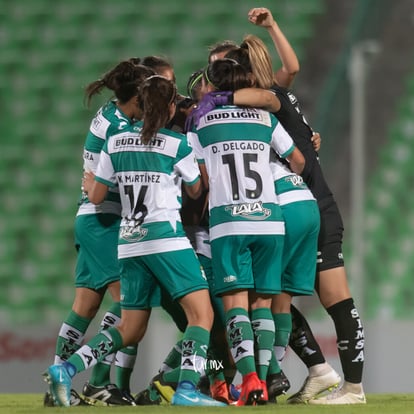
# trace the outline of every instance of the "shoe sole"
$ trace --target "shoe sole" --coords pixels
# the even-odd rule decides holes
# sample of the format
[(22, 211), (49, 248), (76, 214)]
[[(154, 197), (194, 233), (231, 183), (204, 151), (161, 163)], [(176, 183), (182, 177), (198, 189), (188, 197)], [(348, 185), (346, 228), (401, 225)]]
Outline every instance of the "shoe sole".
[(350, 405), (359, 405), (366, 404), (366, 399), (358, 398), (356, 398), (352, 400), (343, 400), (339, 403), (338, 400), (333, 399), (331, 400), (327, 400), (325, 396), (323, 400), (316, 399), (313, 399), (309, 401), (309, 405), (335, 405), (339, 406)]
[[(53, 384), (52, 379), (50, 373), (46, 371), (42, 374), (44, 380), (49, 386)], [(53, 400), (53, 407), (67, 407), (64, 405), (59, 404), (55, 397), (54, 397), (52, 392), (50, 392), (50, 397), (52, 402)], [(69, 407), (70, 405), (70, 397), (69, 399)]]
[(105, 402), (105, 401), (86, 396), (87, 395), (82, 394), (83, 401), (84, 400), (87, 404), (88, 405), (98, 407), (115, 407), (134, 406), (131, 404), (116, 404)]
[(98, 400), (93, 398), (87, 397), (87, 396), (83, 394), (82, 396), (84, 400), (85, 400), (88, 405), (95, 406), (104, 406), (108, 407), (109, 406), (114, 406), (101, 400)]
[(263, 394), (263, 390), (261, 389), (256, 389), (258, 390), (253, 390), (249, 392), (248, 396), (245, 403), (241, 405), (251, 406), (258, 404), (256, 405), (264, 405), (268, 402), (264, 400), (263, 400), (262, 396)]
[(308, 404), (309, 401), (314, 399), (318, 397), (321, 394), (327, 391), (331, 392), (336, 388), (338, 388), (340, 381), (336, 382), (338, 383), (329, 386), (325, 388), (320, 390), (318, 393), (311, 397), (307, 399), (302, 399), (298, 400), (294, 399), (290, 400), (293, 396), (289, 398), (288, 398), (286, 402), (289, 404)]

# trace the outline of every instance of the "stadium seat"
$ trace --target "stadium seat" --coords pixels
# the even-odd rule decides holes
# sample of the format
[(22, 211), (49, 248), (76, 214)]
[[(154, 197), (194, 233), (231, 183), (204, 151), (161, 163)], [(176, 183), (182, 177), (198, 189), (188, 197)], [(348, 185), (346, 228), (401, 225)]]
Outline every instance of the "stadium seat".
[[(7, 2), (6, 10), (0, 10), (1, 38), (0, 93), (7, 98), (7, 105), (3, 105), (0, 126), (2, 130), (2, 161), (0, 165), (0, 187), (2, 191), (1, 216), (2, 221), (0, 251), (0, 281), (11, 289), (6, 304), (2, 304), (5, 295), (0, 296), (0, 323), (30, 323), (42, 317), (49, 321), (60, 321), (66, 314), (73, 299), (73, 270), (76, 258), (73, 246), (73, 228), (79, 194), (83, 144), (91, 118), (96, 110), (111, 94), (95, 96), (90, 108), (84, 107), (84, 87), (90, 82), (97, 79), (121, 59), (155, 54), (168, 57), (173, 62), (180, 92), (184, 93), (188, 75), (206, 64), (208, 46), (225, 39), (241, 40), (243, 35), (251, 31), (263, 35), (263, 29), (249, 25), (246, 14), (252, 3), (244, 0), (231, 7), (223, 0), (211, 0), (207, 2), (173, 2), (166, 0), (140, 3), (134, 0), (92, 2), (81, 0), (20, 0)], [(297, 17), (309, 31), (313, 12), (308, 10), (305, 16)], [(287, 21), (286, 5), (282, 4), (277, 14), (278, 19)], [(295, 47), (300, 51), (300, 35), (295, 40)], [(59, 294), (51, 294), (51, 285)], [(270, 1), (264, 1), (263, 6), (272, 5)]]

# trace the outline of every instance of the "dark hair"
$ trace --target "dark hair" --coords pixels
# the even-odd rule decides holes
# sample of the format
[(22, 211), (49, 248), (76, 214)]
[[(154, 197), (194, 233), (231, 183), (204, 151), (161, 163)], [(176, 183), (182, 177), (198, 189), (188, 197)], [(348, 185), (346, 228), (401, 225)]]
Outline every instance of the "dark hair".
[(232, 59), (236, 61), (249, 73), (253, 72), (249, 56), (248, 49), (243, 47), (237, 47), (237, 48), (230, 50), (227, 54), (226, 52), (225, 58)]
[(225, 91), (233, 91), (251, 86), (251, 81), (249, 77), (249, 74), (244, 67), (234, 60), (225, 58), (226, 59), (219, 59), (209, 64), (204, 73), (204, 79), (214, 87), (215, 89)]
[[(154, 74), (153, 70), (145, 66), (133, 63), (130, 59), (119, 63), (116, 67), (109, 71), (101, 78), (89, 84), (85, 89), (85, 96), (86, 96), (88, 105), (89, 105), (92, 97), (96, 94), (100, 93), (104, 87), (113, 91), (115, 96), (119, 101), (121, 103), (125, 103), (137, 94), (137, 89), (144, 79)], [(136, 63), (137, 58), (133, 58)]]
[(141, 58), (137, 57), (133, 57), (129, 59), (128, 60), (128, 61), (136, 65), (137, 65), (141, 64)]
[(238, 48), (238, 44), (233, 41), (229, 40), (225, 40), (225, 41), (218, 42), (208, 47), (209, 52), (208, 57), (208, 61), (210, 64), (211, 60), (211, 57), (215, 54), (224, 52), (229, 51), (235, 48)]
[(143, 127), (141, 131), (141, 138), (144, 144), (148, 144), (158, 131), (160, 129), (166, 126), (170, 119), (170, 105), (176, 101), (177, 94), (177, 90), (174, 83), (162, 76), (158, 75), (153, 75), (146, 79), (141, 86), (139, 90), (138, 99), (139, 104), (143, 113)]
[(151, 55), (145, 57), (141, 59), (141, 64), (149, 67), (153, 69), (156, 73), (161, 75), (163, 70), (168, 69), (169, 69), (173, 70), (173, 66), (170, 61), (165, 58), (158, 56)]
[(199, 69), (191, 74), (187, 82), (187, 87), (186, 85), (187, 93), (187, 95), (193, 100), (198, 102), (199, 98), (198, 94), (201, 88), (201, 81), (203, 76), (204, 70), (205, 69)]

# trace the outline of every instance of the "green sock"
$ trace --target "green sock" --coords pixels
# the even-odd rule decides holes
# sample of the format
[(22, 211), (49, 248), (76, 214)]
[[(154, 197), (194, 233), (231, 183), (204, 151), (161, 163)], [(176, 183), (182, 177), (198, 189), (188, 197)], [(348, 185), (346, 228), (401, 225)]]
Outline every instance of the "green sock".
[[(106, 385), (111, 383), (110, 373), (115, 354), (111, 354), (95, 365), (92, 370), (91, 375), (89, 382), (93, 385), (97, 387), (102, 387)], [(111, 327), (116, 326), (120, 322), (121, 314), (120, 302), (114, 302), (106, 312), (101, 322), (100, 328), (100, 332)]]
[(212, 384), (216, 381), (225, 381), (224, 368), (225, 367), (224, 354), (227, 353), (226, 350), (217, 346), (210, 340), (210, 342), (207, 354), (207, 365), (205, 370), (205, 374), (206, 374), (209, 380), (210, 384)]
[(274, 351), (275, 357), (279, 364), (280, 365), (285, 355), (287, 347), (288, 346), (292, 329), (292, 317), (290, 313), (279, 313), (273, 314), (273, 318), (275, 325), (275, 336)]
[(179, 340), (174, 346), (169, 353), (163, 362), (160, 368), (160, 372), (168, 372), (180, 366), (181, 362), (182, 340)]
[(275, 354), (276, 353), (272, 352), (271, 357), (269, 364), (268, 375), (271, 375), (280, 373), (281, 371), (280, 365), (276, 359)]
[(259, 379), (266, 380), (269, 366), (273, 350), (275, 331), (275, 327), (271, 311), (269, 308), (259, 308), (251, 311), (251, 317), (253, 330), (255, 338), (256, 352), (256, 366)]
[(125, 347), (120, 350), (116, 353), (115, 362), (116, 384), (121, 390), (125, 390), (130, 392), (130, 383), (131, 377), (135, 364), (137, 356), (138, 344), (131, 346)]
[(73, 372), (69, 372), (72, 377), (76, 374), (93, 366), (98, 362), (105, 358), (108, 355), (117, 351), (123, 347), (123, 343), (121, 335), (117, 329), (112, 327), (99, 333), (86, 344), (82, 346), (79, 350), (70, 357), (67, 361), (73, 368)]
[(201, 375), (204, 371), (206, 364), (207, 348), (209, 343), (210, 333), (204, 328), (197, 326), (187, 326), (183, 336), (182, 343), (181, 372), (180, 371), (179, 382), (186, 381), (192, 382), (196, 387)]
[(82, 343), (85, 333), (90, 325), (91, 319), (82, 317), (73, 311), (71, 311), (68, 316), (62, 324), (58, 336), (56, 344), (54, 364), (65, 362), (73, 353), (74, 353), (79, 349)]
[(254, 335), (248, 313), (244, 308), (233, 308), (226, 312), (226, 322), (227, 338), (233, 359), (239, 372), (240, 372), (242, 376), (256, 371), (254, 353)]
[(181, 366), (179, 366), (167, 372), (163, 372), (162, 375), (163, 380), (170, 383), (175, 383), (176, 385), (179, 381), (180, 374), (181, 370)]

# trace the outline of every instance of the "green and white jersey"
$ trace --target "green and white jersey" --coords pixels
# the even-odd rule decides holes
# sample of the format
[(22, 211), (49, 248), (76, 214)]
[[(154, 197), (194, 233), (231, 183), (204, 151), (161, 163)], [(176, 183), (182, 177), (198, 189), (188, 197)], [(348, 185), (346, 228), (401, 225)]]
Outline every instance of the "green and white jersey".
[(287, 166), (282, 163), (271, 152), (271, 167), (274, 181), (275, 189), (278, 201), (281, 206), (295, 202), (300, 201), (315, 200), (315, 198), (302, 177), (292, 172)]
[(111, 187), (118, 186), (122, 205), (122, 216), (118, 247), (118, 258), (124, 258), (191, 248), (190, 242), (183, 231), (179, 211), (181, 207), (181, 180), (187, 184), (192, 185), (200, 179), (199, 169), (192, 148), (188, 145), (186, 135), (162, 128), (149, 144), (145, 145), (141, 142), (140, 133), (142, 126), (142, 122), (137, 122), (120, 133), (109, 138), (104, 144), (96, 174), (96, 180)]
[[(109, 136), (116, 134), (125, 128), (131, 125), (131, 121), (117, 106), (115, 101), (109, 101), (107, 104), (100, 108), (91, 122), (84, 147), (83, 156), (83, 169), (86, 171), (96, 172), (97, 167), (101, 151), (105, 142)], [(104, 213), (112, 213), (120, 216), (121, 208), (118, 189), (115, 187), (109, 191), (106, 200), (98, 205), (91, 204), (84, 193), (83, 193), (77, 215)]]
[(272, 148), (283, 157), (288, 156), (294, 149), (293, 141), (274, 116), (263, 110), (230, 106), (219, 107), (202, 117), (196, 130), (188, 134), (199, 162), (205, 163), (209, 178), (210, 240), (230, 235), (284, 234), (284, 224), (282, 214), (276, 198), (272, 173), (270, 166), (270, 149)]

